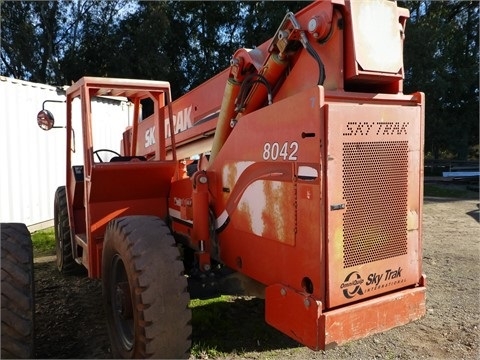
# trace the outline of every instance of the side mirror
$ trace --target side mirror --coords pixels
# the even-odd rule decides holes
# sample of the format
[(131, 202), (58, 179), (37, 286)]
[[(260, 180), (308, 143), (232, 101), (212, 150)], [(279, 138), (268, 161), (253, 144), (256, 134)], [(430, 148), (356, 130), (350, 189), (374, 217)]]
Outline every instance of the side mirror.
[(43, 109), (37, 115), (37, 123), (38, 125), (41, 129), (46, 131), (52, 129), (54, 126), (54, 119), (53, 115), (49, 110)]

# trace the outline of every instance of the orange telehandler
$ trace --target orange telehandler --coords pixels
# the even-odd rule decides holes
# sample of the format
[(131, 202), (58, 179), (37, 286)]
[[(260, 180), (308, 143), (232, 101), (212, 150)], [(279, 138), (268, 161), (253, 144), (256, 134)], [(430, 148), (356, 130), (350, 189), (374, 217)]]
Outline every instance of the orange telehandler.
[[(423, 191), (424, 94), (403, 94), (403, 40), (409, 11), (388, 0), (364, 1), (332, 0), (313, 2), (296, 14), (288, 13), (271, 40), (253, 49), (238, 49), (228, 69), (172, 102), (169, 82), (157, 81), (84, 77), (66, 90), (66, 185), (55, 193), (55, 227), (57, 243), (57, 267), (66, 274), (86, 267), (89, 277), (100, 278), (114, 357), (173, 358), (188, 356), (191, 340), (191, 313), (188, 302), (198, 291), (252, 293), (265, 299), (265, 322), (315, 351), (380, 332), (420, 318), (425, 312), (425, 277), (422, 273), (421, 219)], [(91, 101), (102, 96), (119, 97), (132, 104), (133, 123), (122, 133), (120, 151), (96, 148), (92, 126), (96, 120)], [(73, 102), (81, 104), (83, 165), (71, 163)], [(52, 113), (42, 109), (37, 120), (43, 129), (53, 127)]]

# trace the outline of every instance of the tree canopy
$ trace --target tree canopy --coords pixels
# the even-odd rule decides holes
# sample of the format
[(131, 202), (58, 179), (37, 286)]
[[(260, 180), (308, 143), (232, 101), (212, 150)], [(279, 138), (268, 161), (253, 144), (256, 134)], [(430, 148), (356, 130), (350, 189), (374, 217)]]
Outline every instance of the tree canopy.
[[(31, 81), (55, 85), (68, 85), (85, 75), (167, 80), (172, 84), (173, 97), (177, 97), (226, 68), (234, 52), (241, 47), (249, 48), (262, 43), (272, 36), (288, 10), (295, 12), (305, 6), (307, 2), (255, 1), (144, 1), (125, 0), (111, 1), (78, 0), (48, 1), (0, 1), (1, 46), (0, 51), (0, 75)], [(409, 9), (411, 16), (407, 26), (405, 46), (405, 92), (422, 91), (426, 92), (426, 154), (435, 158), (448, 156), (466, 159), (471, 149), (476, 146), (478, 158), (479, 126), (479, 68), (478, 64), (479, 46), (479, 9), (477, 1), (399, 1), (400, 5)]]
[(425, 136), (426, 140), (425, 153), (435, 159), (447, 156), (455, 156), (460, 159), (468, 159), (470, 149), (476, 147), (476, 155), (478, 159), (479, 129), (479, 8), (477, 1), (407, 1), (401, 4), (411, 10), (410, 22), (407, 26), (404, 52), (406, 69), (405, 92), (420, 90), (426, 93), (426, 125)]

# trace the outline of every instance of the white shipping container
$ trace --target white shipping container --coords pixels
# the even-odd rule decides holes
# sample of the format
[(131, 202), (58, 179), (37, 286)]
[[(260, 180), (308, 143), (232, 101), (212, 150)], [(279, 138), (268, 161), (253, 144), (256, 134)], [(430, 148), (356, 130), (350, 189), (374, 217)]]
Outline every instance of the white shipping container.
[[(66, 170), (65, 165), (66, 150), (65, 145), (65, 129), (60, 127), (45, 132), (37, 126), (36, 117), (45, 100), (65, 101), (64, 90), (51, 86), (28, 82), (0, 76), (0, 222), (18, 222), (25, 223), (31, 231), (52, 226), (54, 193), (59, 186), (65, 185)], [(129, 102), (103, 98), (95, 101), (92, 105), (93, 129), (95, 149), (105, 148), (120, 152), (120, 144), (122, 133), (131, 123), (131, 112)], [(75, 132), (76, 148), (73, 157), (73, 164), (83, 164), (80, 104), (76, 101), (73, 107), (73, 127)], [(51, 111), (55, 118), (55, 126), (65, 126), (65, 103), (47, 102), (44, 108)]]

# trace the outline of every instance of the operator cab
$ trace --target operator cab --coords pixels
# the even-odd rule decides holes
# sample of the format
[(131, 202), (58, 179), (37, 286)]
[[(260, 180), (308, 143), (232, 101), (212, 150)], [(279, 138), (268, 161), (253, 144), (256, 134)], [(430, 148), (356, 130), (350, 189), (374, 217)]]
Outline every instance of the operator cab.
[[(90, 277), (99, 277), (103, 239), (107, 224), (113, 219), (121, 216), (150, 214), (165, 219), (168, 214), (168, 197), (172, 180), (178, 170), (175, 148), (174, 133), (166, 134), (167, 129), (173, 129), (173, 125), (167, 126), (163, 124), (172, 121), (170, 83), (161, 81), (84, 77), (66, 90), (66, 127), (66, 157), (66, 197), (73, 243), (73, 255), (76, 261), (84, 265), (88, 270)], [(43, 109), (37, 114), (37, 124), (44, 130), (56, 128), (53, 115), (50, 111)], [(142, 109), (142, 104), (151, 104), (148, 116)], [(78, 139), (77, 144), (78, 151), (74, 151), (75, 136), (72, 128), (76, 129)], [(130, 137), (125, 136), (124, 131), (126, 127), (131, 129)], [(116, 146), (110, 145), (116, 142)]]

